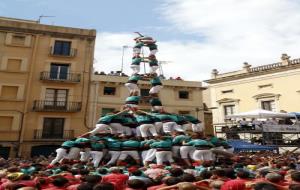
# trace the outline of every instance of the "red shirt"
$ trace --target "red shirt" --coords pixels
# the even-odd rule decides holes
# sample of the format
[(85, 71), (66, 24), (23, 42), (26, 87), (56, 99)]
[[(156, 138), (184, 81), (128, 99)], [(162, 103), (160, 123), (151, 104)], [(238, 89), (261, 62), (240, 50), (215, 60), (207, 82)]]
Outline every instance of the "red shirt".
[(241, 179), (233, 179), (235, 180), (230, 180), (226, 182), (222, 185), (221, 190), (245, 190), (246, 188), (246, 184), (247, 180)]
[(106, 182), (113, 183), (115, 187), (115, 190), (122, 190), (126, 188), (126, 185), (127, 181), (129, 178), (128, 176), (123, 174), (117, 173), (113, 173), (102, 177), (102, 182)]

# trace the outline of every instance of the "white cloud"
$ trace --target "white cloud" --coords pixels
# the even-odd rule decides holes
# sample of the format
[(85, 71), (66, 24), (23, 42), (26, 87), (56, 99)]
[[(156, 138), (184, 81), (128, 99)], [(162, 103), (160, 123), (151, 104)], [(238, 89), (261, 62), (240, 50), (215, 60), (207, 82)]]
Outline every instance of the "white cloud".
[[(185, 41), (178, 39), (171, 41), (158, 41), (159, 48), (158, 59), (173, 62), (163, 66), (166, 76), (182, 76), (184, 79), (195, 80), (209, 79), (211, 70), (215, 68), (222, 72), (240, 69), (242, 67), (242, 63), (246, 61), (255, 66), (256, 65), (268, 64), (279, 61), (281, 54), (286, 52), (294, 58), (300, 57), (299, 49), (300, 45), (300, 1), (292, 0), (197, 0), (167, 0), (159, 9), (163, 18), (170, 22), (172, 28), (174, 28), (186, 34), (194, 34), (196, 38), (192, 41)], [(122, 45), (133, 45), (133, 35), (128, 33), (116, 34), (118, 33), (99, 33), (97, 40), (97, 44), (95, 56), (97, 60), (96, 66), (97, 70), (120, 70), (122, 53)], [(126, 72), (130, 72), (131, 50), (129, 49), (125, 51), (124, 62), (124, 67)]]

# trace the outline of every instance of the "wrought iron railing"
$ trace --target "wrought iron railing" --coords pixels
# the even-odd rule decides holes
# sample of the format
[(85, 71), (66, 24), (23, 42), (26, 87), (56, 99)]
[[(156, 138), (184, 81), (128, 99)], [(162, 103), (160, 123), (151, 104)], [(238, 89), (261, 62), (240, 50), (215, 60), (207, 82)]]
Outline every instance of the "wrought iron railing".
[(52, 46), (51, 45), (49, 52), (50, 55), (52, 56), (56, 56), (71, 57), (75, 57), (77, 54), (77, 49), (73, 48), (70, 48), (69, 52), (65, 52), (67, 53), (60, 51), (55, 51), (54, 47)]
[(81, 109), (81, 102), (77, 102), (61, 101), (55, 101), (39, 100), (35, 100), (33, 106), (33, 111), (48, 112), (79, 112)]
[(80, 82), (81, 75), (78, 73), (66, 73), (50, 72), (44, 71), (40, 73), (40, 80), (62, 82), (69, 82), (76, 83)]
[(34, 139), (40, 139), (38, 140), (45, 139), (70, 139), (74, 138), (74, 130), (65, 130), (61, 131), (61, 133), (57, 131), (55, 131), (55, 133), (47, 131), (40, 129), (36, 129), (38, 130), (34, 130)]

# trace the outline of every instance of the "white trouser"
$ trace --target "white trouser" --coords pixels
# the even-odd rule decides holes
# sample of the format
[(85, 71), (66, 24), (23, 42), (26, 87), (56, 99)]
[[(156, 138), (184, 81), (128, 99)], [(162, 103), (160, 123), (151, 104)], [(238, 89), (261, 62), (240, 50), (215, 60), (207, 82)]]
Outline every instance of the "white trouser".
[(141, 133), (140, 126), (137, 127), (135, 133), (136, 131), (135, 135), (136, 134), (137, 137), (141, 137)]
[(147, 131), (148, 133), (148, 131), (153, 135), (151, 136), (156, 136), (158, 135), (154, 125), (152, 124), (143, 124), (139, 126), (140, 128), (141, 136), (144, 137), (148, 137)]
[(90, 154), (90, 150), (91, 149), (87, 148), (85, 149), (83, 150), (85, 151), (81, 151), (80, 154), (80, 161), (85, 162), (87, 162), (89, 159), (91, 155)]
[(109, 151), (108, 153), (111, 157), (110, 161), (106, 164), (108, 165), (114, 165), (118, 159), (121, 153), (120, 151)]
[(151, 66), (150, 69), (150, 73), (156, 73), (156, 72), (159, 67), (160, 66)]
[(76, 147), (72, 147), (69, 152), (66, 156), (65, 158), (73, 160), (73, 159), (77, 159), (80, 153), (80, 148)]
[(62, 160), (67, 154), (67, 150), (63, 148), (60, 148), (56, 149), (56, 154), (57, 152), (55, 159), (52, 160), (51, 165), (53, 165)]
[(154, 55), (159, 51), (156, 49), (153, 50), (151, 50), (149, 56)]
[(130, 66), (133, 71), (133, 74), (138, 74), (140, 71), (140, 65), (132, 65)]
[(180, 147), (182, 146), (172, 146), (172, 153), (173, 157), (178, 158), (180, 157), (179, 153), (180, 151)]
[(131, 83), (126, 83), (125, 85), (131, 93), (131, 91), (136, 91), (140, 92), (140, 90), (137, 84)]
[(158, 133), (162, 133), (163, 131), (162, 132), (163, 127), (163, 123), (161, 122), (155, 122), (155, 124), (154, 122), (155, 128), (157, 132)]
[(188, 157), (193, 158), (193, 154), (195, 150), (195, 147), (191, 146), (181, 146), (180, 149), (180, 154), (182, 159), (187, 159), (190, 158)]
[(129, 127), (123, 126), (123, 133), (127, 136), (132, 136), (135, 132), (135, 128), (131, 128)]
[(94, 166), (94, 167), (98, 167), (101, 160), (102, 160), (103, 156), (103, 152), (101, 151), (91, 151), (90, 154), (92, 158), (92, 162)]
[(156, 151), (156, 159), (157, 165), (163, 165), (164, 160), (165, 161), (169, 161), (167, 162), (173, 163), (174, 161), (172, 157), (172, 152), (170, 151)]
[(163, 131), (164, 133), (168, 133), (172, 132), (175, 127), (177, 124), (174, 122), (166, 122), (164, 123), (163, 124)]
[(120, 133), (119, 134), (123, 133), (123, 126), (119, 123), (110, 123), (110, 125), (109, 125), (111, 129), (111, 133), (114, 134)]
[(224, 150), (229, 153), (234, 153), (234, 148), (232, 147)]
[(156, 149), (149, 149), (147, 152), (147, 153), (144, 160), (145, 162), (149, 162), (154, 160), (156, 156)]
[(189, 123), (181, 125), (181, 128), (185, 131), (189, 130), (190, 128), (191, 130), (191, 125), (192, 124)]
[(201, 160), (202, 161), (209, 161), (213, 160), (213, 154), (211, 150), (195, 150), (195, 151), (193, 155), (193, 160), (197, 161)]
[(105, 124), (96, 124), (96, 127), (89, 133), (92, 135), (94, 135), (98, 133), (103, 132), (110, 130), (110, 126)]
[(204, 129), (204, 125), (201, 123), (197, 123), (199, 124), (192, 124), (192, 128), (193, 132), (202, 132)]
[(138, 151), (132, 150), (130, 151), (121, 151), (121, 153), (119, 157), (119, 160), (124, 160), (128, 157), (126, 156), (131, 156), (133, 159), (138, 160), (140, 159)]
[(152, 106), (152, 111), (161, 111), (163, 108), (163, 106)]
[(156, 85), (158, 86), (154, 86), (150, 89), (149, 94), (155, 94), (159, 93), (159, 91), (164, 87), (160, 85)]

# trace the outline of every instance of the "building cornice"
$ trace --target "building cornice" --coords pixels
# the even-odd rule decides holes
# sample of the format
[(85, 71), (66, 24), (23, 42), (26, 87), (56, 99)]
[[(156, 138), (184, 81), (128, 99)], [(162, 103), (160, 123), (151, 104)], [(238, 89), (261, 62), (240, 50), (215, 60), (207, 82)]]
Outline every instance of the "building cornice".
[(277, 73), (283, 72), (300, 68), (300, 64), (291, 64), (285, 66), (277, 67), (267, 70), (258, 71), (252, 72), (248, 72), (232, 75), (207, 80), (203, 81), (209, 84), (214, 84), (231, 81), (248, 78), (265, 75)]

